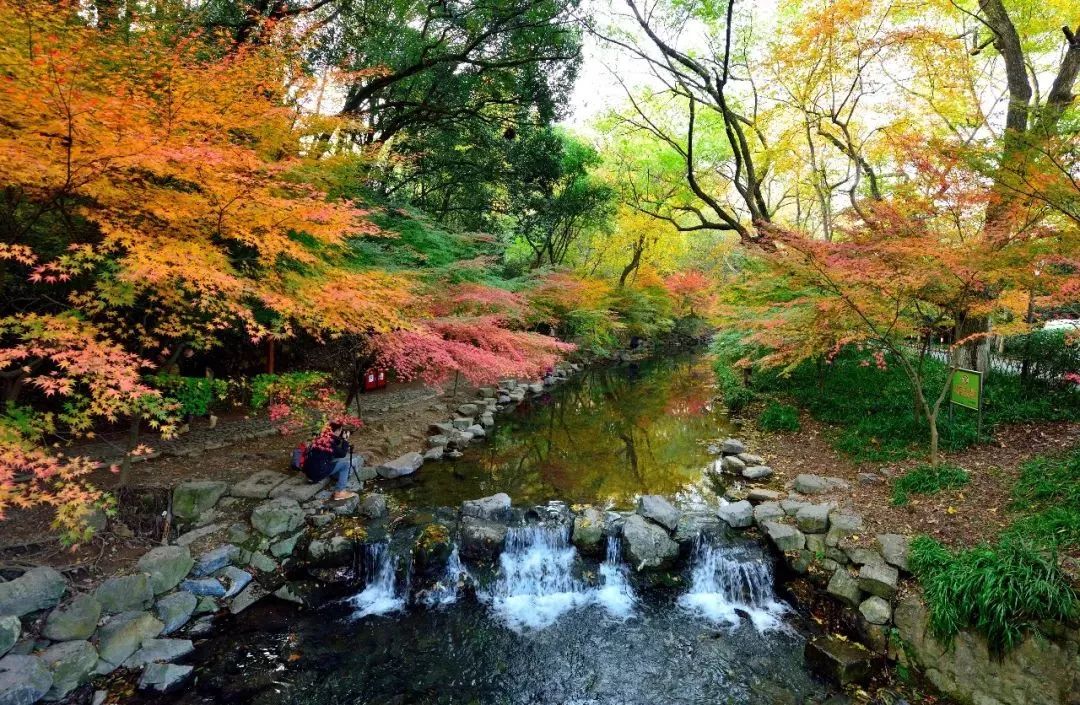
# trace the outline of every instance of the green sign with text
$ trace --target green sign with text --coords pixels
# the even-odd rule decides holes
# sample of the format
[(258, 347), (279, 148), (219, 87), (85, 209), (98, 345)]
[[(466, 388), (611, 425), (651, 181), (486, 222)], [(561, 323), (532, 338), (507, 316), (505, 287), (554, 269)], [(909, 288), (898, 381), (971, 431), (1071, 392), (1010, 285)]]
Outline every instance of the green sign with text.
[(980, 411), (982, 390), (981, 381), (981, 372), (963, 369), (958, 369), (953, 372), (950, 400), (953, 404)]

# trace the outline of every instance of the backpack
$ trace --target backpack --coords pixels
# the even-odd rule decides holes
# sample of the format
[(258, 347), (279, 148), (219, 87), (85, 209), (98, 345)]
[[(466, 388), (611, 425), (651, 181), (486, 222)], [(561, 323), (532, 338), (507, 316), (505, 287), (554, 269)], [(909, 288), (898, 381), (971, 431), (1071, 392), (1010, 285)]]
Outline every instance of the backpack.
[(291, 458), (290, 469), (297, 471), (303, 471), (305, 466), (310, 448), (309, 444), (305, 443), (301, 443), (292, 451)]

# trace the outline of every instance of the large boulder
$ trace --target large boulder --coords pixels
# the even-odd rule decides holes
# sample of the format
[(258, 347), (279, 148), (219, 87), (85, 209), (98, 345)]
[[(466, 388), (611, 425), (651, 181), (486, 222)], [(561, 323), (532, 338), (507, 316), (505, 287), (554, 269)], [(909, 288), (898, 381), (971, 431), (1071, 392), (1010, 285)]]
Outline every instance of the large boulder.
[(572, 533), (572, 543), (584, 552), (593, 552), (599, 550), (600, 545), (604, 538), (604, 532), (605, 518), (603, 512), (594, 507), (589, 507), (574, 518)]
[(641, 514), (635, 514), (627, 518), (623, 526), (623, 546), (624, 556), (628, 563), (637, 571), (662, 568), (668, 565), (678, 556), (679, 548), (677, 543), (670, 538), (667, 531), (662, 527), (647, 520)]
[(747, 499), (740, 501), (720, 506), (717, 512), (720, 518), (733, 528), (743, 528), (751, 526), (753, 522), (753, 507)]
[(140, 689), (165, 693), (179, 686), (193, 673), (193, 666), (162, 663), (155, 663), (149, 665), (144, 671), (140, 678), (138, 685)]
[(670, 531), (675, 530), (679, 519), (679, 511), (666, 499), (659, 495), (645, 495), (639, 498), (637, 506), (637, 514), (660, 525), (665, 527)]
[(889, 600), (896, 593), (898, 582), (898, 570), (890, 565), (869, 563), (861, 567), (858, 580), (860, 588), (869, 593)]
[(198, 523), (204, 514), (214, 507), (221, 497), (228, 491), (229, 487), (226, 482), (200, 480), (186, 482), (179, 485), (173, 490), (172, 510), (175, 517), (186, 523)]
[(177, 591), (158, 600), (154, 607), (155, 616), (164, 624), (162, 635), (168, 635), (185, 625), (190, 619), (196, 607), (198, 598), (192, 592), (182, 591)]
[(4, 656), (15, 644), (18, 640), (21, 634), (21, 622), (19, 618), (12, 615), (8, 615), (0, 617), (0, 657)]
[(152, 549), (140, 558), (136, 565), (137, 570), (148, 574), (155, 595), (161, 594), (175, 588), (193, 567), (194, 561), (188, 548), (183, 546), (161, 546)]
[(54, 644), (39, 655), (41, 659), (52, 673), (52, 685), (46, 695), (46, 700), (59, 700), (65, 697), (73, 690), (89, 680), (98, 662), (98, 652), (87, 640), (61, 642)]
[(21, 576), (11, 581), (0, 583), (0, 615), (12, 615), (20, 617), (33, 612), (54, 607), (59, 601), (66, 589), (66, 583), (62, 575), (53, 568), (43, 566), (30, 569)]
[(143, 641), (141, 648), (125, 660), (123, 666), (130, 668), (142, 668), (151, 663), (168, 662), (173, 661), (186, 655), (193, 651), (193, 643), (186, 639), (171, 639), (152, 638)]
[(909, 537), (897, 534), (877, 534), (875, 543), (885, 562), (903, 571), (909, 571)]
[(852, 641), (829, 635), (820, 635), (811, 639), (805, 646), (804, 653), (807, 664), (816, 671), (842, 686), (867, 680), (873, 672), (875, 659), (872, 653), (862, 645)]
[(772, 521), (768, 521), (761, 524), (761, 527), (770, 540), (778, 550), (784, 552), (802, 550), (805, 546), (805, 536), (796, 528), (790, 525)]
[(376, 467), (376, 471), (379, 476), (386, 479), (392, 479), (410, 475), (416, 472), (422, 465), (424, 461), (423, 457), (420, 453), (413, 451), (392, 460), (383, 463)]
[(490, 521), (505, 521), (509, 519), (511, 507), (511, 499), (506, 493), (498, 493), (490, 496), (478, 499), (464, 501), (461, 506), (462, 515)]
[(36, 656), (10, 654), (0, 659), (0, 705), (31, 705), (46, 695), (52, 686), (52, 674), (44, 662)]
[(506, 525), (471, 516), (464, 516), (461, 522), (461, 555), (466, 558), (483, 559), (493, 559), (502, 548), (508, 530)]
[(48, 616), (41, 634), (52, 641), (64, 641), (88, 639), (94, 632), (102, 613), (102, 607), (100, 603), (94, 596), (87, 594), (81, 594), (72, 599), (68, 604), (57, 607)]
[(296, 530), (304, 522), (304, 511), (296, 500), (291, 498), (282, 497), (268, 500), (256, 506), (251, 512), (251, 523), (259, 532), (269, 537), (273, 537)]
[(99, 585), (95, 592), (94, 597), (101, 605), (103, 612), (108, 614), (147, 609), (153, 604), (154, 594), (151, 584), (149, 575), (145, 573), (137, 573), (131, 575), (111, 577)]
[(164, 624), (148, 612), (125, 612), (115, 616), (99, 629), (96, 635), (97, 648), (100, 658), (114, 668), (118, 666), (139, 649), (146, 640), (156, 638), (164, 628)]

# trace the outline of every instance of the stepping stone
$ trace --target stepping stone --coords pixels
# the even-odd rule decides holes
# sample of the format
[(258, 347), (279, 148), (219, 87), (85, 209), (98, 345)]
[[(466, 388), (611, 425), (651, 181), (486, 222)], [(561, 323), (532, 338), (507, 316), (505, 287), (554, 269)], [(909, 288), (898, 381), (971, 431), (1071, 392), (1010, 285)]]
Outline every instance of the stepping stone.
[(264, 499), (270, 496), (271, 491), (290, 478), (289, 474), (270, 470), (265, 470), (257, 472), (235, 484), (229, 490), (230, 495), (235, 497)]
[(806, 644), (804, 655), (808, 665), (842, 686), (867, 680), (873, 672), (874, 658), (872, 653), (862, 645), (851, 641), (829, 635), (815, 637)]
[(298, 502), (305, 502), (311, 499), (323, 489), (329, 480), (324, 479), (318, 482), (310, 482), (306, 476), (300, 472), (288, 477), (271, 490), (268, 495), (271, 499), (282, 498), (294, 499)]
[(733, 528), (743, 528), (751, 526), (753, 522), (753, 508), (749, 501), (743, 500), (718, 507), (717, 512), (720, 518)]
[(379, 476), (388, 479), (392, 479), (413, 474), (421, 467), (424, 461), (421, 454), (414, 451), (405, 454), (393, 460), (385, 462), (377, 467), (376, 471)]
[(636, 511), (640, 515), (672, 531), (677, 527), (680, 513), (673, 505), (660, 495), (645, 495), (639, 499)]
[(773, 471), (771, 467), (760, 465), (748, 467), (742, 471), (742, 475), (745, 479), (754, 480), (758, 480), (766, 478), (772, 475)]

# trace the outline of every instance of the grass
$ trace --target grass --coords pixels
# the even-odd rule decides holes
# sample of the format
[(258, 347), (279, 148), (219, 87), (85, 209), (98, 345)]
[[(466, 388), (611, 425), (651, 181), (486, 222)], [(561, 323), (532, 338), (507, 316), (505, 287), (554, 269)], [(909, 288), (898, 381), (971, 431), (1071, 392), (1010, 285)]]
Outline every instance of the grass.
[(961, 629), (973, 628), (985, 635), (992, 649), (1002, 653), (1017, 645), (1027, 630), (1037, 630), (1039, 622), (1045, 620), (1064, 622), (1077, 617), (1077, 594), (1058, 565), (1056, 555), (1033, 542), (1013, 537), (1004, 537), (996, 543), (953, 552), (929, 537), (919, 536), (911, 542), (910, 562), (913, 572), (923, 585), (925, 597), (930, 609), (931, 628), (936, 636), (948, 643)]
[(784, 404), (771, 400), (759, 416), (759, 427), (767, 431), (786, 431), (791, 432), (798, 431), (800, 427), (797, 408), (793, 406)]
[(911, 494), (932, 495), (947, 489), (954, 489), (962, 487), (969, 482), (968, 472), (957, 466), (948, 464), (942, 464), (936, 467), (929, 465), (921, 465), (909, 471), (895, 480), (892, 489), (892, 504), (897, 506), (907, 504)]

